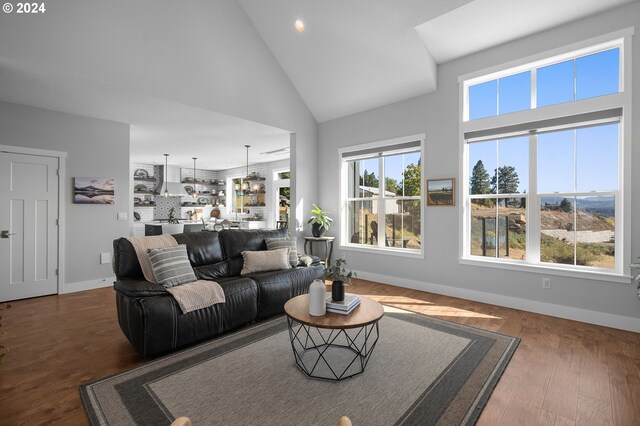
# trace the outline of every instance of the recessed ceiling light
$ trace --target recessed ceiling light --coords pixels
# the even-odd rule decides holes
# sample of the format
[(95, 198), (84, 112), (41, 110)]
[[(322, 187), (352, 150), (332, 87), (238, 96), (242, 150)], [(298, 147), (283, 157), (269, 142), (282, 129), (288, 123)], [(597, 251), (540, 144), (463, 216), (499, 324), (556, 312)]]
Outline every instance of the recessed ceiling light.
[(304, 32), (305, 29), (304, 24), (302, 20), (299, 19), (295, 21), (294, 26), (297, 32), (298, 31), (300, 33)]

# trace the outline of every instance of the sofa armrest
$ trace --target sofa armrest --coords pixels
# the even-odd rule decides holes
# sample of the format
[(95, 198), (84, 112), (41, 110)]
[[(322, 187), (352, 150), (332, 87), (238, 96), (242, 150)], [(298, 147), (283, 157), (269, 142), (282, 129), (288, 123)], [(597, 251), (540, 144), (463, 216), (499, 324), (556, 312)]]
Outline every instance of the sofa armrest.
[(124, 278), (114, 282), (114, 289), (127, 297), (136, 298), (157, 296), (169, 294), (162, 285), (144, 280)]

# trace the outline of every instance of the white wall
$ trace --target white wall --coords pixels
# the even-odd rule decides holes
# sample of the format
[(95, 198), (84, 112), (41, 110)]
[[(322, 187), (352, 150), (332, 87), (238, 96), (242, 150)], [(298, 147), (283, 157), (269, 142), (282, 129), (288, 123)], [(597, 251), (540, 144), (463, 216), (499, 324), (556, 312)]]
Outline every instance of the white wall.
[(105, 83), (116, 87), (207, 109), (289, 130), (296, 134), (296, 145), (292, 151), (292, 167), (298, 170), (295, 191), (296, 202), (304, 212), (317, 198), (316, 160), (317, 124), (296, 91), (238, 3), (233, 0), (194, 0), (186, 2), (163, 0), (113, 0), (107, 1), (64, 0), (49, 5), (44, 15), (25, 16), (0, 13), (0, 57), (73, 76)]
[[(640, 302), (636, 296), (634, 285), (552, 276), (552, 290), (542, 290), (540, 274), (461, 265), (458, 260), (460, 197), (455, 208), (427, 208), (425, 220), (425, 260), (419, 260), (386, 255), (344, 251), (350, 264), (362, 277), (376, 278), (391, 283), (541, 312), (640, 331)], [(321, 124), (319, 128), (319, 164), (324, 165), (321, 172), (320, 201), (323, 208), (339, 212), (338, 148), (419, 133), (426, 133), (426, 177), (459, 176), (459, 138), (458, 134), (459, 100), (458, 76), (634, 25), (640, 29), (640, 4), (636, 2), (623, 8), (510, 43), (439, 66), (438, 73), (438, 90), (434, 93)], [(640, 157), (639, 139), (640, 129), (640, 81), (634, 81), (633, 142), (633, 161), (632, 214), (627, 219), (632, 228), (632, 259), (640, 256), (640, 179)], [(633, 47), (633, 68), (636, 77), (640, 68), (640, 42), (636, 34)], [(339, 226), (333, 226), (331, 232), (338, 233)]]
[[(61, 290), (63, 292), (111, 284), (112, 270), (111, 264), (100, 264), (100, 252), (112, 252), (112, 243), (115, 238), (128, 234), (128, 221), (116, 221), (118, 212), (129, 212), (130, 205), (129, 146), (129, 125), (7, 103), (0, 101), (0, 145), (17, 146), (66, 152), (66, 195), (63, 201), (66, 213), (64, 223), (66, 244), (65, 259), (65, 275)], [(72, 204), (73, 177), (92, 177), (115, 178), (115, 199), (113, 205)]]

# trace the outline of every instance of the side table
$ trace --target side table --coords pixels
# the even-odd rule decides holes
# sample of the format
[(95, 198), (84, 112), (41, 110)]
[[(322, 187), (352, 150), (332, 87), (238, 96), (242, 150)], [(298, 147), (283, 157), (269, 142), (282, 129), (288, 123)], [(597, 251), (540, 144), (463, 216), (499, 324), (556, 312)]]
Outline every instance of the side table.
[(325, 247), (325, 255), (324, 260), (321, 260), (321, 263), (325, 265), (330, 265), (333, 248), (335, 237), (322, 237), (304, 236), (305, 243), (304, 244), (304, 250), (305, 254), (309, 255), (313, 255), (313, 243), (324, 243)]

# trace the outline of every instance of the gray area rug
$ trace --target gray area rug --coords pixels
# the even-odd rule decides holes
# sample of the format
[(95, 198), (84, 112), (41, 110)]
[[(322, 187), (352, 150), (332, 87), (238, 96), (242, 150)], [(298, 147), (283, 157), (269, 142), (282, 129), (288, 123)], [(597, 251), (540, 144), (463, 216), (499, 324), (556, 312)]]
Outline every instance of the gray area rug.
[(380, 338), (363, 374), (338, 382), (331, 382), (307, 378), (296, 366), (284, 317), (276, 318), (215, 340), (165, 357), (117, 375), (81, 387), (81, 394), (89, 420), (94, 425), (169, 425), (174, 418), (187, 415), (197, 425), (334, 425), (342, 414), (349, 416), (354, 425), (441, 425), (474, 424), (519, 343), (519, 339), (392, 308), (385, 307), (385, 315), (380, 322)]

